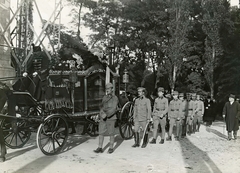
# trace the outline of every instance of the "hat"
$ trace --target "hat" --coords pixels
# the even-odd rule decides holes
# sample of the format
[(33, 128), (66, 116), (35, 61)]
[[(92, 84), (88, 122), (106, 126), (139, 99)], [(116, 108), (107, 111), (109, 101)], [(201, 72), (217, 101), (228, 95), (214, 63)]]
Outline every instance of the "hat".
[(113, 88), (113, 84), (111, 83), (107, 83), (105, 87), (106, 89), (111, 88)]
[(178, 95), (179, 94), (178, 91), (174, 91), (173, 90), (172, 95)]
[(140, 91), (146, 92), (146, 89), (143, 87), (138, 87), (137, 90)]
[(159, 91), (164, 92), (164, 88), (163, 87), (159, 87), (158, 90), (158, 92), (161, 92)]
[(191, 95), (192, 97), (196, 97), (197, 96), (196, 93), (192, 93)]
[(179, 97), (184, 97), (184, 93), (179, 93)]
[(235, 95), (231, 94), (230, 93), (229, 98), (235, 98)]

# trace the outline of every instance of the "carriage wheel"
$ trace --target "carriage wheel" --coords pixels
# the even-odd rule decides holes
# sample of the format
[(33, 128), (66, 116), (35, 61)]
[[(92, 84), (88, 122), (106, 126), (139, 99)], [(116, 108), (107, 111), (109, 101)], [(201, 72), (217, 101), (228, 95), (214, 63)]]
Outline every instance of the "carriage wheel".
[(133, 103), (131, 102), (127, 102), (123, 107), (120, 114), (119, 121), (120, 119), (119, 124), (119, 128), (120, 134), (122, 138), (128, 140), (126, 139), (130, 139), (132, 138), (134, 134), (133, 125), (134, 125), (133, 118)]
[(88, 123), (86, 124), (87, 128), (86, 126), (86, 131), (91, 137), (95, 137), (99, 135), (98, 130), (98, 125), (95, 123)]
[(37, 134), (37, 144), (41, 151), (46, 155), (53, 155), (59, 153), (67, 142), (68, 134), (68, 126), (67, 122), (64, 117), (63, 117), (59, 115), (52, 115), (48, 117), (47, 117), (41, 125), (39, 126)]
[(28, 141), (30, 139), (31, 133), (27, 125), (27, 121), (18, 119), (3, 119), (1, 122), (1, 128), (3, 129), (3, 133), (6, 146), (7, 146), (10, 148), (15, 149), (23, 147)]

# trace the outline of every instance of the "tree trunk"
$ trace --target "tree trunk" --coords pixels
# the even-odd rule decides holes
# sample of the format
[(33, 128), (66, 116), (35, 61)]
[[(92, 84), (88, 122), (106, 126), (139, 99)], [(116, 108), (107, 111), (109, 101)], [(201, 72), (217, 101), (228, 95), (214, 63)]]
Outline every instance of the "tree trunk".
[(80, 37), (81, 31), (80, 32), (81, 18), (81, 12), (83, 4), (84, 3), (81, 3), (79, 9), (78, 23), (77, 32), (77, 36), (80, 41), (81, 39), (81, 35)]
[(171, 94), (174, 90), (175, 88), (176, 77), (177, 67), (174, 63), (173, 68), (173, 73), (172, 76), (173, 74), (172, 79)]

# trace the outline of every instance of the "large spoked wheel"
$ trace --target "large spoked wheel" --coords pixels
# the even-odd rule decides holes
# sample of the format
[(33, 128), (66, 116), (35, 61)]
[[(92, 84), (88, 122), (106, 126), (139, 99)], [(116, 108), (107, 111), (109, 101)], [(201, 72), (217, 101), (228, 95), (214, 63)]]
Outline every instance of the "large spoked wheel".
[(123, 107), (120, 114), (119, 121), (120, 119), (119, 124), (119, 129), (121, 137), (126, 140), (132, 138), (134, 134), (133, 125), (134, 127), (133, 116), (133, 102), (127, 102)]
[(30, 139), (31, 133), (28, 127), (27, 122), (27, 121), (19, 119), (3, 119), (1, 122), (1, 127), (3, 130), (4, 139), (6, 146), (8, 146), (10, 148), (15, 149), (23, 147), (28, 141)]
[(37, 134), (37, 144), (41, 151), (46, 155), (54, 155), (59, 153), (63, 148), (67, 141), (68, 135), (68, 126), (67, 122), (63, 116), (59, 115), (51, 115), (45, 119), (43, 123), (39, 126)]
[(96, 123), (87, 123), (86, 126), (86, 131), (91, 137), (95, 137), (99, 135), (98, 130), (98, 124)]

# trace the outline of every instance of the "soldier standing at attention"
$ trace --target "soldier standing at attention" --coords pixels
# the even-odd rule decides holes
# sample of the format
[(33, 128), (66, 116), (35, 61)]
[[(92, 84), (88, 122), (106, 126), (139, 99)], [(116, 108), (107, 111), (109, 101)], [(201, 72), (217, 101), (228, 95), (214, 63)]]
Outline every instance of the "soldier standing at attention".
[(200, 126), (202, 122), (202, 118), (204, 113), (204, 104), (202, 100), (200, 99), (200, 95), (197, 95), (197, 101), (196, 99), (197, 105), (197, 107), (194, 118), (194, 124), (197, 125), (194, 130), (197, 132), (199, 132)]
[(191, 99), (191, 94), (189, 94), (191, 93), (187, 94), (187, 104), (186, 108), (187, 106), (186, 112), (187, 110), (187, 117), (186, 121), (187, 133), (189, 135), (191, 135), (192, 131), (193, 120), (194, 116), (193, 111), (194, 106), (193, 103), (194, 103)]
[(193, 118), (192, 125), (193, 123), (192, 129), (192, 133), (195, 133), (196, 131), (196, 118), (197, 116), (196, 115), (198, 107), (198, 103), (196, 99), (197, 96), (196, 93), (193, 93), (192, 95), (193, 109)]
[(170, 141), (172, 141), (172, 138), (173, 128), (176, 124), (176, 130), (177, 128), (176, 135), (176, 140), (179, 140), (179, 137), (180, 127), (181, 120), (180, 115), (181, 117), (180, 111), (180, 107), (181, 103), (179, 99), (178, 98), (178, 93), (177, 91), (173, 91), (172, 96), (173, 94), (173, 100), (170, 101), (168, 109), (168, 117), (170, 121), (169, 134), (168, 138), (165, 140)]
[(114, 138), (115, 122), (117, 118), (116, 113), (118, 109), (118, 105), (119, 101), (117, 97), (113, 92), (113, 85), (112, 83), (108, 83), (105, 88), (106, 90), (106, 95), (103, 97), (102, 101), (100, 113), (99, 132), (99, 141), (98, 148), (93, 152), (97, 153), (101, 153), (103, 152), (102, 147), (104, 141), (104, 137), (105, 135), (109, 135), (110, 137), (110, 146), (108, 152), (109, 154), (113, 153)]
[(153, 127), (154, 125), (153, 134), (153, 138), (151, 142), (149, 143), (153, 144), (157, 144), (156, 143), (157, 136), (158, 126), (160, 122), (161, 130), (161, 139), (160, 144), (164, 144), (165, 134), (166, 118), (168, 110), (168, 99), (164, 97), (163, 92), (164, 94), (164, 88), (160, 87), (158, 89), (158, 98), (155, 99), (153, 110)]
[(186, 112), (187, 108), (187, 102), (184, 98), (184, 94), (183, 93), (179, 93), (180, 106), (180, 110), (179, 112), (181, 120), (179, 132), (180, 134), (179, 133), (179, 138), (186, 136), (186, 121), (187, 113), (186, 115), (187, 111)]
[[(140, 145), (140, 138), (139, 131), (141, 126), (143, 130), (144, 130), (147, 124), (150, 120), (151, 116), (151, 103), (149, 99), (145, 97), (146, 91), (146, 89), (142, 87), (139, 87), (138, 90), (138, 96), (139, 96), (135, 101), (133, 114), (134, 124), (134, 131), (135, 131), (134, 135), (135, 143), (132, 147), (139, 147)], [(142, 144), (142, 148), (145, 148), (147, 144), (147, 140)]]

